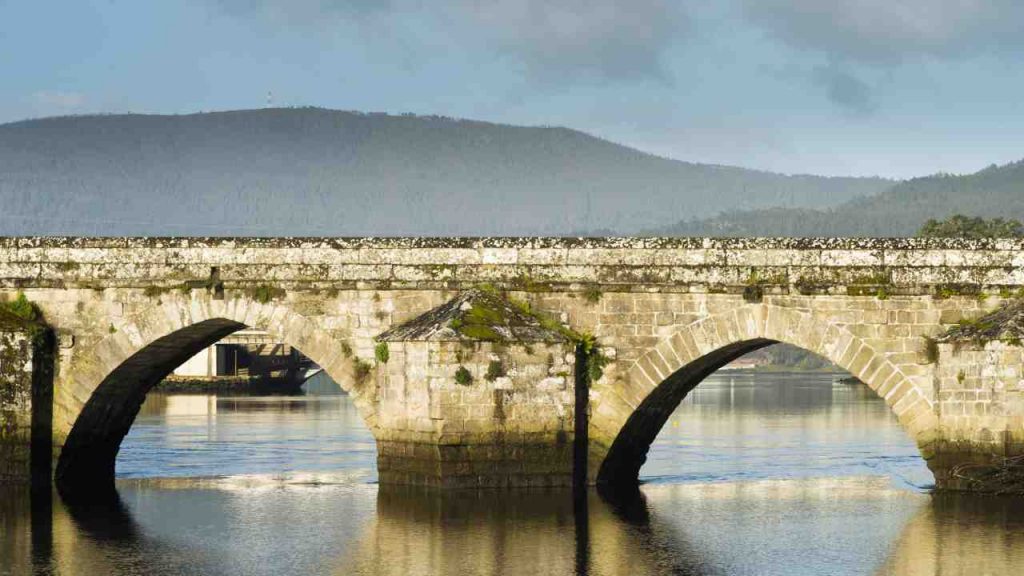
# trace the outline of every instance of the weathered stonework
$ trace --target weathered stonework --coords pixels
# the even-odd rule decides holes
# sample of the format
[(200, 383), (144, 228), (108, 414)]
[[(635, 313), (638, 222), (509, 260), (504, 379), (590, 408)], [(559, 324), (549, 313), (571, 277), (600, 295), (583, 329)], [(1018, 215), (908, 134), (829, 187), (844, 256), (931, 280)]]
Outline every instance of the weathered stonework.
[[(378, 470), (381, 483), (419, 484), (452, 487), (570, 485), (572, 478), (572, 447), (574, 435), (573, 357), (563, 344), (536, 343), (528, 347), (483, 342), (469, 345), (456, 342), (409, 342), (391, 344), (391, 360), (374, 371), (378, 387), (374, 407), (377, 417)], [(471, 379), (464, 384), (457, 382), (456, 372), (464, 368)], [(500, 364), (505, 375), (488, 378), (488, 371)]]
[[(7, 302), (0, 299), (0, 483), (15, 483), (19, 484), (48, 482), (51, 468), (51, 423), (53, 374), (52, 335), (41, 320), (33, 317), (23, 318), (7, 309)], [(25, 311), (34, 316), (37, 312), (29, 306)]]
[[(947, 476), (936, 479), (941, 485), (969, 490), (973, 484), (984, 483), (986, 476), (1000, 467), (1006, 458), (1024, 458), (1024, 349), (997, 341), (977, 345), (961, 345), (945, 343), (939, 345), (940, 361), (935, 372), (936, 406), (938, 429), (934, 470)], [(1024, 468), (1024, 463), (1018, 461), (1017, 468)], [(1024, 484), (1024, 478), (1016, 478), (1017, 482)], [(996, 491), (1003, 487), (991, 486)]]
[[(377, 415), (378, 470), (381, 483), (463, 487), (570, 485), (572, 481), (575, 397), (573, 384), (575, 361), (574, 344), (557, 332), (543, 328), (526, 317), (509, 320), (517, 311), (497, 297), (481, 293), (488, 305), (475, 304), (470, 290), (447, 304), (388, 332), (377, 339), (389, 350), (387, 363), (378, 363), (375, 373), (374, 411)], [(472, 311), (481, 311), (486, 324), (471, 324)], [(458, 329), (476, 328), (467, 336)]]
[(30, 462), (32, 399), (31, 343), (24, 330), (13, 326), (0, 327), (0, 482), (23, 482), (30, 478)]
[[(499, 423), (496, 395), (508, 393), (490, 382), (468, 392), (454, 381), (452, 362), (462, 345), (457, 342), (389, 341), (389, 362), (375, 361), (376, 339), (388, 330), (440, 306), (470, 288), (488, 284), (579, 333), (592, 333), (610, 363), (586, 392), (590, 482), (633, 482), (650, 442), (680, 399), (708, 373), (743, 353), (774, 342), (787, 342), (814, 351), (853, 373), (884, 398), (931, 466), (941, 487), (963, 487), (951, 479), (950, 468), (979, 454), (1003, 457), (1021, 452), (1016, 440), (1000, 443), (989, 438), (1018, 439), (1024, 431), (1024, 409), (1005, 391), (996, 418), (971, 404), (956, 421), (947, 419), (963, 403), (1019, 386), (1018, 347), (1009, 342), (980, 356), (940, 354), (937, 363), (930, 358), (928, 342), (965, 318), (976, 318), (1018, 295), (1024, 284), (1024, 242), (1016, 240), (862, 239), (182, 239), (0, 238), (0, 295), (22, 291), (40, 306), (61, 342), (53, 405), (54, 444), (61, 461), (56, 474), (66, 487), (86, 491), (111, 484), (114, 455), (148, 389), (191, 351), (244, 326), (264, 330), (301, 350), (347, 389), (382, 446), (382, 462), (402, 451), (384, 445), (391, 438), (419, 438), (437, 455), (459, 425), (464, 428), (458, 446), (473, 446), (480, 438), (496, 438), (501, 426), (529, 428), (527, 412), (501, 409), (506, 419)], [(532, 401), (547, 354), (522, 354), (522, 347), (508, 346), (509, 361), (531, 376), (512, 382), (513, 406)], [(478, 342), (463, 358), (476, 383), (495, 353), (493, 342)], [(555, 421), (545, 407), (544, 434), (573, 433), (569, 420)], [(537, 395), (538, 405), (569, 407), (561, 390)], [(480, 456), (460, 447), (454, 465), (461, 475)], [(486, 429), (483, 437), (465, 437), (465, 427)], [(966, 375), (959, 387), (949, 382), (962, 368)], [(999, 370), (999, 383), (981, 371)]]

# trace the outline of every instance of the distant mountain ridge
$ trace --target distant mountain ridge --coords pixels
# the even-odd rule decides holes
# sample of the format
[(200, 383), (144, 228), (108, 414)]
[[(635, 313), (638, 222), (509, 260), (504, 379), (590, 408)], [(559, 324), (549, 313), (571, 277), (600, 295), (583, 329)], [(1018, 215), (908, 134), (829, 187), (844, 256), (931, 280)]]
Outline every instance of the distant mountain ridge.
[(647, 231), (653, 235), (703, 236), (913, 236), (928, 219), (942, 220), (957, 213), (975, 217), (1024, 219), (1024, 160), (1001, 166), (991, 166), (974, 174), (958, 176), (942, 174), (905, 181), (876, 196), (853, 199), (834, 208), (819, 210), (804, 208), (776, 208), (730, 211), (711, 218), (691, 220)]
[(521, 127), (437, 117), (373, 114), (305, 108), (252, 110), (183, 115), (114, 115), (49, 118), (0, 125), (0, 235), (561, 235), (590, 230), (606, 230), (622, 235), (671, 226), (682, 220), (706, 219), (733, 208), (828, 208), (883, 192), (894, 182), (878, 178), (838, 178), (782, 175), (739, 168), (682, 162), (648, 154), (567, 128)]

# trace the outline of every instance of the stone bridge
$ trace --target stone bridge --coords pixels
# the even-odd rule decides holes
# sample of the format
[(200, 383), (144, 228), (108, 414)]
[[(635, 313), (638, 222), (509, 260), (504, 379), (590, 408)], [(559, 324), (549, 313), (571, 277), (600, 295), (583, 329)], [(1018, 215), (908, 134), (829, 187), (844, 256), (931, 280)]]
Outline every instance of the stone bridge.
[(1024, 294), (1024, 242), (1010, 240), (824, 239), (564, 239), (558, 238), (426, 239), (0, 238), (0, 296), (11, 302), (23, 294), (41, 314), (41, 321), (0, 323), (0, 382), (5, 386), (0, 474), (7, 479), (54, 477), (64, 494), (89, 496), (113, 489), (115, 455), (149, 389), (192, 354), (246, 326), (293, 345), (326, 370), (351, 396), (378, 444), (380, 482), (456, 486), (566, 485), (585, 482), (616, 486), (635, 484), (649, 446), (680, 400), (707, 375), (745, 353), (780, 341), (824, 356), (862, 380), (887, 403), (934, 473), (939, 488), (988, 490), (1024, 450), (1024, 355), (1016, 337), (950, 343), (938, 337), (958, 323), (975, 320)]

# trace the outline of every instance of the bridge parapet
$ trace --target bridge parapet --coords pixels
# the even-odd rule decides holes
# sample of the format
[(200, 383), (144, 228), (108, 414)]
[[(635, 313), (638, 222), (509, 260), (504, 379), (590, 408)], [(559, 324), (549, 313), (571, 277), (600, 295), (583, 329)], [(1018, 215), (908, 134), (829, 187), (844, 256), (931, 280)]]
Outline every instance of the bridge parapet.
[(173, 288), (217, 281), (227, 287), (269, 283), (288, 288), (338, 288), (353, 287), (406, 288), (453, 288), (488, 282), (508, 287), (599, 285), (608, 290), (656, 289), (695, 292), (738, 291), (757, 284), (770, 293), (845, 293), (849, 288), (884, 287), (889, 293), (912, 294), (952, 293), (970, 286), (1014, 288), (1024, 286), (1024, 240), (900, 239), (712, 239), (628, 238), (584, 239), (556, 238), (296, 239), (224, 238), (0, 238), (0, 287), (128, 287)]

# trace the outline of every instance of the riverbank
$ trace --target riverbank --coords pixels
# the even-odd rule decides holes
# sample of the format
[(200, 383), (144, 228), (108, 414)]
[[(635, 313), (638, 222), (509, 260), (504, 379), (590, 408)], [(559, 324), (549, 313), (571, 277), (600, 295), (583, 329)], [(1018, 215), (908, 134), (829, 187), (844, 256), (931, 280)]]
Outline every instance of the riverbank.
[(156, 392), (186, 394), (235, 394), (239, 393), (276, 394), (295, 394), (300, 392), (302, 385), (301, 381), (283, 378), (258, 378), (229, 376), (207, 377), (177, 376), (169, 376), (162, 381), (154, 388)]

